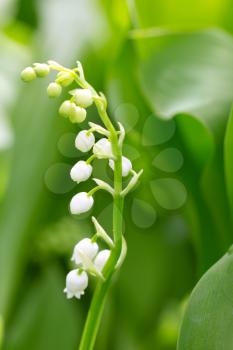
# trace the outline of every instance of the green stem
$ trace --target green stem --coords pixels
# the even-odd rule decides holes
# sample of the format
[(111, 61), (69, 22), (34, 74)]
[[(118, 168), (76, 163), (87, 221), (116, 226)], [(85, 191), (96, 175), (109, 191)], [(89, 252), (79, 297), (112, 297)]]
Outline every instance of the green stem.
[(93, 153), (93, 155), (89, 157), (86, 161), (87, 164), (91, 164), (92, 161), (96, 159), (96, 157)]
[(101, 189), (101, 186), (97, 186), (95, 187), (86, 194), (89, 196), (91, 196), (96, 192)]
[[(113, 225), (114, 245), (109, 260), (104, 268), (103, 273), (105, 280), (103, 281), (99, 280), (94, 293), (87, 317), (82, 336), (79, 350), (92, 350), (94, 346), (96, 337), (99, 327), (108, 290), (111, 284), (111, 280), (114, 272), (116, 264), (121, 254), (122, 242), (122, 222), (123, 198), (120, 194), (122, 189), (122, 164), (121, 160), (122, 154), (121, 146), (119, 146), (118, 141), (117, 132), (112, 124), (102, 103), (98, 99), (95, 103), (101, 118), (105, 126), (110, 132), (110, 138), (115, 158), (114, 177), (114, 185), (113, 208)], [(91, 88), (88, 83), (86, 83), (81, 85), (79, 81), (80, 86)], [(94, 92), (96, 91), (91, 87)]]

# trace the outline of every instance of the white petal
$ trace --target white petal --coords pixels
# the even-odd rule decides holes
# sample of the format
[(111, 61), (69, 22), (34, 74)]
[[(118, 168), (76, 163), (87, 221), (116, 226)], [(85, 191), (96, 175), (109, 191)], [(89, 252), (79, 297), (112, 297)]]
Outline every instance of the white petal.
[(75, 245), (73, 254), (72, 259), (78, 265), (82, 264), (82, 259), (80, 254), (80, 250), (92, 260), (97, 254), (99, 249), (98, 245), (96, 242), (92, 242), (91, 239), (87, 238), (85, 238), (79, 242)]
[(82, 152), (87, 152), (93, 147), (95, 140), (94, 134), (92, 133), (88, 133), (87, 129), (82, 131), (81, 132), (80, 131), (75, 140), (75, 144), (76, 148)]
[(112, 150), (112, 146), (109, 140), (105, 138), (103, 138), (96, 142), (93, 148), (93, 152), (96, 156), (97, 158), (101, 159), (108, 158), (112, 158), (113, 156)]
[(69, 272), (66, 278), (66, 287), (65, 292), (67, 293), (67, 297), (69, 298), (78, 293), (84, 293), (84, 290), (87, 288), (88, 284), (88, 276), (86, 272), (84, 271), (81, 272), (81, 271), (77, 269)]
[(92, 166), (84, 161), (78, 161), (72, 168), (70, 174), (72, 180), (78, 183), (88, 180), (88, 179), (91, 175), (92, 171)]
[(81, 192), (77, 194), (71, 199), (70, 206), (70, 210), (72, 214), (77, 215), (88, 211), (92, 208), (94, 201), (92, 196), (87, 196), (89, 195), (85, 192)]
[[(122, 176), (125, 177), (128, 175), (132, 168), (132, 164), (130, 160), (127, 158), (123, 156), (122, 157)], [(110, 159), (109, 162), (109, 166), (110, 166), (113, 171), (115, 166), (114, 160)]]
[(77, 104), (77, 105), (82, 107), (85, 108), (89, 107), (93, 102), (93, 99), (91, 90), (87, 89), (75, 89), (74, 91), (75, 101)]
[(102, 271), (106, 263), (109, 258), (111, 251), (107, 249), (100, 251), (97, 255), (94, 261), (94, 264), (97, 270), (100, 272)]

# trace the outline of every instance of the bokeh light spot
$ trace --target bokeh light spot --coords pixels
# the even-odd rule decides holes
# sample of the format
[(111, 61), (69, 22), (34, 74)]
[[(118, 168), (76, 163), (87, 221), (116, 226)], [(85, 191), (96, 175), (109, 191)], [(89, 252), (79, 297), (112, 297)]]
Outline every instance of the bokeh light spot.
[(183, 163), (183, 156), (181, 152), (178, 149), (174, 148), (167, 148), (159, 153), (154, 159), (152, 163), (153, 165), (163, 171), (168, 172), (175, 172), (179, 170), (182, 167)]
[(143, 146), (153, 146), (161, 144), (167, 141), (174, 135), (175, 129), (175, 124), (174, 120), (164, 121), (158, 119), (155, 115), (151, 115), (146, 119), (143, 130), (142, 135), (142, 142)]
[(163, 208), (169, 210), (174, 210), (180, 208), (185, 202), (187, 198), (187, 192), (184, 186), (179, 180), (172, 178), (160, 178), (162, 179), (158, 179), (151, 181), (151, 189), (154, 196), (159, 205)]
[(57, 145), (59, 151), (63, 156), (71, 158), (78, 158), (82, 156), (81, 152), (78, 151), (75, 147), (75, 142), (76, 134), (74, 133), (64, 133), (59, 139)]
[(114, 114), (115, 120), (116, 120), (121, 123), (122, 123), (126, 131), (127, 132), (133, 129), (133, 128), (136, 124), (139, 118), (139, 113), (137, 109), (133, 104), (129, 103), (125, 103), (120, 105), (115, 109)]
[(140, 154), (137, 149), (132, 146), (127, 144), (123, 144), (123, 155), (130, 159), (132, 161), (136, 160), (136, 159), (140, 158)]
[(64, 163), (58, 163), (51, 165), (47, 170), (44, 177), (44, 181), (47, 188), (52, 192), (56, 194), (63, 194), (67, 193), (73, 189), (76, 185), (76, 183), (72, 181), (70, 177), (70, 173), (71, 165)]
[(154, 208), (149, 204), (142, 200), (134, 198), (131, 210), (132, 220), (137, 227), (142, 228), (147, 228), (151, 227), (154, 223), (156, 219), (156, 212)]

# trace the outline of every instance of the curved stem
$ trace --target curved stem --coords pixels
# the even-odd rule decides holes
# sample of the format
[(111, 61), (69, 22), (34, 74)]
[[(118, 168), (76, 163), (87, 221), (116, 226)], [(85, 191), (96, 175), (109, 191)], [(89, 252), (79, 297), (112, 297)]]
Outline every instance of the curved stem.
[[(122, 242), (122, 222), (123, 198), (120, 194), (122, 190), (122, 153), (121, 146), (118, 142), (117, 131), (116, 131), (107, 114), (106, 110), (101, 101), (96, 100), (95, 103), (101, 118), (105, 126), (110, 131), (110, 138), (115, 158), (114, 175), (114, 185), (113, 208), (113, 224), (114, 246), (111, 251), (111, 254), (105, 267), (104, 268), (103, 273), (105, 280), (103, 281), (99, 280), (94, 293), (87, 317), (82, 336), (79, 350), (92, 350), (94, 346), (96, 337), (98, 331), (101, 318), (107, 294), (109, 289), (116, 264), (121, 254)], [(88, 83), (83, 83), (84, 87), (91, 88)], [(92, 92), (95, 91), (91, 86)]]
[(96, 192), (101, 189), (101, 186), (97, 186), (95, 187), (86, 194), (89, 196), (91, 196)]

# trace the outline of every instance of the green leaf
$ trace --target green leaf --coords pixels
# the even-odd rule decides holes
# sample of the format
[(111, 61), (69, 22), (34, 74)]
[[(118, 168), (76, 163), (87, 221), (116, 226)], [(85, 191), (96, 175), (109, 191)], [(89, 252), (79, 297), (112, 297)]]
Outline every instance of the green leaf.
[(201, 279), (193, 291), (184, 317), (179, 338), (177, 350), (232, 350), (233, 346), (233, 334), (232, 330), (233, 324), (233, 317), (232, 313), (233, 303), (232, 285), (233, 265), (233, 257), (232, 252), (229, 252), (214, 265)]
[(37, 281), (31, 284), (30, 290), (25, 290), (25, 295), (19, 305), (18, 310), (15, 315), (13, 324), (10, 327), (9, 325), (4, 349), (9, 350), (21, 350), (30, 349), (37, 350), (52, 349), (61, 350), (65, 349), (69, 350), (73, 350), (77, 348), (81, 329), (82, 315), (79, 305), (76, 308), (72, 301), (67, 300), (63, 292), (65, 280), (63, 275), (57, 267), (49, 267)]
[(190, 34), (170, 35), (165, 35), (158, 38), (136, 41), (140, 49), (140, 61), (139, 68), (141, 85), (146, 96), (153, 109), (157, 111), (161, 118), (168, 119), (178, 113), (189, 113), (200, 119), (212, 130), (216, 132), (216, 135), (221, 135), (222, 128), (227, 119), (232, 99), (233, 77), (233, 39), (225, 33), (215, 30)]
[(1, 315), (0, 317), (0, 347), (1, 349), (4, 337), (4, 321)]
[[(139, 78), (143, 92), (149, 103), (157, 115), (165, 121), (175, 117), (180, 135), (183, 143), (183, 150), (187, 158), (186, 183), (189, 188), (190, 196), (194, 198), (194, 205), (198, 214), (195, 219), (198, 223), (199, 228), (199, 253), (201, 250), (201, 270), (204, 270), (220, 257), (229, 245), (231, 241), (231, 227), (228, 204), (224, 182), (224, 178), (222, 141), (232, 101), (233, 79), (233, 42), (232, 37), (220, 31), (212, 30), (202, 32), (177, 34), (164, 33), (159, 36), (145, 39), (139, 39), (135, 41), (139, 55)], [(212, 246), (211, 253), (208, 248)], [(209, 228), (205, 229), (208, 222)]]
[[(160, 32), (164, 27), (170, 29), (180, 31), (186, 31), (195, 29), (220, 26), (232, 31), (233, 27), (232, 24), (231, 3), (227, 0), (208, 0), (204, 2), (200, 0), (193, 0), (187, 1), (183, 0), (169, 1), (157, 0), (155, 5), (153, 0), (147, 0), (143, 1), (139, 0), (135, 0), (135, 8), (131, 5), (131, 11), (137, 21), (136, 23), (142, 28), (147, 28), (149, 30), (143, 30), (135, 31), (135, 34), (140, 35), (149, 35)], [(153, 28), (149, 28), (147, 27), (155, 27)]]
[(233, 219), (233, 111), (232, 109), (229, 119), (226, 132), (225, 139), (224, 152), (225, 168), (226, 184), (228, 193), (228, 197), (231, 208), (231, 216)]

